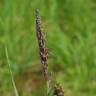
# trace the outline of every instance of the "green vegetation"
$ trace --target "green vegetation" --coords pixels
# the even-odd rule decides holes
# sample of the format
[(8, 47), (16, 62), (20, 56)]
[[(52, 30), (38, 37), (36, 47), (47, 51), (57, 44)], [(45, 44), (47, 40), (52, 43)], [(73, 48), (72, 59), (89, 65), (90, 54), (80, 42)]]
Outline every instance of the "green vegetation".
[(50, 55), (49, 62), (50, 72), (52, 72), (52, 78), (54, 82), (57, 81), (63, 84), (65, 86), (63, 86), (65, 90), (65, 96), (96, 96), (96, 39), (96, 4), (95, 0), (44, 0), (9, 0), (0, 0), (0, 96), (13, 96), (14, 92), (14, 90), (11, 79), (8, 64), (6, 59), (5, 46), (7, 47), (11, 67), (13, 74), (14, 79), (16, 83), (16, 86), (20, 95), (21, 96), (44, 96), (44, 83), (42, 71), (38, 51), (38, 45), (36, 36), (35, 23), (35, 10), (37, 7), (40, 11), (42, 19), (44, 32), (46, 32), (46, 37), (47, 47), (50, 48)]

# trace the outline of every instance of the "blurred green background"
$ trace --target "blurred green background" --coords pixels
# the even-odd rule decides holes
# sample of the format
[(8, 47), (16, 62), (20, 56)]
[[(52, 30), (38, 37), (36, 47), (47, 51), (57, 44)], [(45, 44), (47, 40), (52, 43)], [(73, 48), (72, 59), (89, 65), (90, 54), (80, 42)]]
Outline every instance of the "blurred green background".
[(39, 8), (41, 16), (42, 17), (43, 29), (46, 34), (46, 45), (50, 50), (50, 55), (48, 63), (49, 63), (49, 69), (52, 74), (53, 80), (59, 82), (63, 85), (65, 93), (65, 96), (96, 96), (96, 1), (94, 0), (0, 0), (0, 96), (15, 96), (14, 93), (14, 88), (13, 88), (11, 80), (8, 66), (5, 53), (5, 47), (7, 47), (12, 71), (13, 73), (14, 79), (16, 83), (16, 86), (20, 95), (21, 96), (43, 96), (44, 91), (43, 87), (44, 83), (41, 65), (39, 55), (38, 43), (37, 41), (35, 29), (35, 9)]

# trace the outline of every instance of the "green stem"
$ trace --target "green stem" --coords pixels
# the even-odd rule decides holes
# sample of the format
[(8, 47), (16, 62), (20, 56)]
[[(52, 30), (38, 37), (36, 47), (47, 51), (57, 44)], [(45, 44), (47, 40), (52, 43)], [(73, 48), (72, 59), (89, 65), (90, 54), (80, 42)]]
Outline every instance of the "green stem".
[(13, 73), (12, 72), (10, 63), (8, 53), (7, 47), (5, 47), (5, 50), (7, 61), (10, 73), (11, 79), (14, 89), (15, 96), (19, 96), (16, 86), (13, 76)]

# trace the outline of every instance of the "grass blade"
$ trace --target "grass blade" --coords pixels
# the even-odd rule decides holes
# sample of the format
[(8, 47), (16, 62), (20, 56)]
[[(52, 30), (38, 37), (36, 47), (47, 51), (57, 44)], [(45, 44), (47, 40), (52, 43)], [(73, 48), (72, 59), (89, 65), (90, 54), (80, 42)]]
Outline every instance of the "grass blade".
[(9, 69), (11, 78), (12, 84), (14, 88), (14, 90), (15, 96), (19, 96), (15, 83), (13, 76), (12, 70), (11, 69), (10, 60), (9, 59), (7, 47), (5, 47), (5, 49), (6, 57)]

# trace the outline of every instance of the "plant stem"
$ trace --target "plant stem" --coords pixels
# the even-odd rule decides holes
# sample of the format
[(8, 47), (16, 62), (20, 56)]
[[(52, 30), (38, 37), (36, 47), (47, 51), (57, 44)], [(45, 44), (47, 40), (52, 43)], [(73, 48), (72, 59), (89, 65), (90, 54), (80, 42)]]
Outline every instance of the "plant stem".
[(15, 96), (19, 96), (16, 86), (13, 76), (13, 74), (11, 69), (10, 60), (9, 59), (7, 47), (5, 47), (5, 49), (6, 57), (9, 69), (10, 73), (11, 79), (14, 89)]

